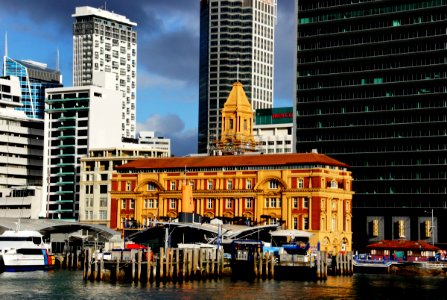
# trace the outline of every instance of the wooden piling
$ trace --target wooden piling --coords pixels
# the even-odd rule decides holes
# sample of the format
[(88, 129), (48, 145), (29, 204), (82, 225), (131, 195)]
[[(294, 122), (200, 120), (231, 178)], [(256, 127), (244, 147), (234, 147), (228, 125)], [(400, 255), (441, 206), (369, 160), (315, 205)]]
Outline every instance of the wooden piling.
[(103, 255), (101, 255), (100, 260), (100, 274), (99, 279), (100, 281), (104, 280), (104, 272), (105, 274), (104, 265), (104, 259)]
[(142, 250), (140, 249), (138, 249), (137, 256), (137, 281), (140, 282), (141, 280), (141, 274), (142, 268), (141, 270), (142, 258)]
[(115, 277), (115, 278), (118, 283), (120, 276), (120, 256), (117, 256), (116, 259)]

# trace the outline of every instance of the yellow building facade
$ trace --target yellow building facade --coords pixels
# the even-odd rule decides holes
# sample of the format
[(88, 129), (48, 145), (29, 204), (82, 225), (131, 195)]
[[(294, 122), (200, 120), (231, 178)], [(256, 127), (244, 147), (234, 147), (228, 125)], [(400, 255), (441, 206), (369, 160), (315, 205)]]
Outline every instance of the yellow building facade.
[[(113, 176), (111, 196), (112, 200), (111, 227), (120, 230), (130, 222), (138, 227), (150, 226), (155, 220), (175, 220), (185, 207), (190, 212), (200, 214), (206, 221), (216, 218), (232, 223), (256, 225), (278, 223), (284, 229), (297, 229), (313, 233), (310, 243), (315, 246), (319, 243), (321, 249), (334, 253), (351, 250), (352, 236), (351, 222), (352, 218), (352, 177), (345, 165), (322, 154), (307, 153), (303, 154), (285, 154), (228, 156), (146, 159), (132, 162), (118, 168), (118, 173)], [(182, 195), (183, 185), (190, 185), (193, 196), (185, 199)], [(186, 205), (181, 201), (190, 201)]]

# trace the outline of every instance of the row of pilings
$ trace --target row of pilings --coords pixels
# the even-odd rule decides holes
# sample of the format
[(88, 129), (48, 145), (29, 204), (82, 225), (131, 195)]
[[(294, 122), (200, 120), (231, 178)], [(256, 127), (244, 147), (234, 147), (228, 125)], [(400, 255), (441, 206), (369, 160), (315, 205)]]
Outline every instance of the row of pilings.
[(84, 272), (83, 276), (85, 280), (99, 281), (122, 282), (139, 282), (143, 283), (164, 282), (179, 282), (197, 280), (216, 280), (222, 277), (224, 269), (224, 257), (222, 249), (182, 249), (168, 248), (165, 252), (165, 248), (160, 248), (160, 252), (157, 256), (150, 250), (133, 249), (129, 251), (112, 251), (112, 255), (109, 259), (105, 259), (101, 253), (96, 253), (90, 249), (85, 250)]
[[(223, 249), (186, 249), (170, 248), (166, 249), (160, 247), (160, 254), (155, 254), (151, 249), (145, 250), (138, 249), (112, 251), (110, 256), (106, 259), (102, 253), (95, 252), (94, 249), (86, 249), (78, 256), (68, 254), (63, 259), (66, 263), (66, 269), (83, 269), (83, 276), (84, 280), (99, 281), (122, 282), (158, 283), (191, 281), (196, 280), (218, 280), (224, 275), (233, 275), (230, 266), (230, 261), (224, 258)], [(301, 264), (297, 263), (289, 270), (294, 274), (305, 274), (303, 279), (310, 280), (326, 280), (328, 275), (341, 276), (349, 276), (353, 274), (352, 253), (340, 254), (328, 258), (326, 252), (318, 252), (309, 263)], [(281, 276), (284, 271), (281, 264), (273, 253), (256, 253), (253, 263), (243, 270), (253, 279), (292, 279), (293, 276)]]

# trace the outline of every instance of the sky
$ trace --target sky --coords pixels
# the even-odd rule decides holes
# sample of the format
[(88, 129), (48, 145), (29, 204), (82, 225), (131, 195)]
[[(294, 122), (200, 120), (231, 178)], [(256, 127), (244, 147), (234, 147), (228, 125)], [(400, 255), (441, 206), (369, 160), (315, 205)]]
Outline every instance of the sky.
[[(172, 155), (179, 156), (197, 152), (199, 54), (200, 0), (88, 0), (0, 0), (0, 44), (2, 57), (5, 49), (5, 35), (7, 35), (8, 57), (21, 60), (28, 59), (48, 64), (48, 68), (56, 68), (57, 53), (59, 49), (59, 68), (62, 73), (64, 86), (72, 86), (72, 16), (77, 6), (89, 6), (106, 9), (125, 16), (132, 21), (137, 23), (137, 108), (137, 131), (148, 130), (155, 131), (157, 136), (171, 138)], [(295, 28), (294, 23), (294, 0), (278, 0), (277, 24), (275, 34), (274, 107), (293, 106)]]

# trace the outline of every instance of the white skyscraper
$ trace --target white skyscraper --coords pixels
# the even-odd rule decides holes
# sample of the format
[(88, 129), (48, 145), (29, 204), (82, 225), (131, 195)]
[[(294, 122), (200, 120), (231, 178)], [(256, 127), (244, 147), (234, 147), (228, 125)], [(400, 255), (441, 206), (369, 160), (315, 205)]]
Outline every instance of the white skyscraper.
[[(136, 91), (137, 35), (133, 28), (137, 25), (124, 16), (108, 11), (102, 9), (85, 6), (76, 8), (75, 14), (72, 15), (75, 19), (73, 26), (73, 86), (82, 86), (91, 85), (97, 82), (96, 77), (105, 78), (100, 74), (105, 72), (115, 75), (105, 77), (113, 82), (114, 89), (121, 92), (122, 98), (121, 130), (123, 137), (134, 138), (136, 129)], [(109, 86), (110, 82), (102, 85)]]

